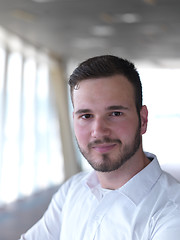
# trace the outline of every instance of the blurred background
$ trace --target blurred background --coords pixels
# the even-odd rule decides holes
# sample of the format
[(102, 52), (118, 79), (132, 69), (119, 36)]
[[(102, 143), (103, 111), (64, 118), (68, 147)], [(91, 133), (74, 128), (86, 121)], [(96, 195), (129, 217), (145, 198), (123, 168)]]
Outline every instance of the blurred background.
[(10, 240), (17, 239), (40, 218), (47, 207), (52, 196), (61, 184), (68, 178), (79, 171), (89, 168), (78, 152), (73, 133), (71, 116), (72, 110), (67, 83), (69, 76), (78, 63), (92, 56), (104, 54), (111, 54), (128, 59), (135, 63), (141, 77), (144, 95), (144, 102), (149, 108), (149, 121), (148, 130), (144, 137), (144, 150), (155, 153), (164, 169), (180, 180), (180, 158), (179, 154), (180, 132), (180, 0), (38, 0), (0, 0), (0, 240)]

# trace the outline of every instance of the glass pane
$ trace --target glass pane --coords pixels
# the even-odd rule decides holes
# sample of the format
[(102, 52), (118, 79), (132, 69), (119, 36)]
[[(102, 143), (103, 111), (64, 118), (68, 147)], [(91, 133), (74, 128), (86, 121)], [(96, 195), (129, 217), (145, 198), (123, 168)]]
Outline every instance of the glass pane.
[[(2, 160), (3, 154), (2, 155), (3, 148), (3, 141), (4, 137), (3, 136), (3, 128), (4, 112), (3, 114), (4, 109), (3, 102), (4, 104), (3, 97), (4, 79), (5, 60), (5, 53), (4, 49), (0, 48), (0, 67), (1, 65), (0, 72), (0, 196), (1, 194), (2, 189), (3, 185), (3, 181), (2, 176), (3, 168), (2, 170), (3, 164)], [(1, 199), (0, 197), (0, 201), (1, 203)]]
[(180, 129), (180, 96), (179, 92), (180, 86), (180, 69), (141, 69), (140, 74), (142, 81), (144, 96), (144, 102), (147, 106), (149, 111), (149, 120), (147, 132), (143, 137), (144, 139), (144, 150), (151, 151), (156, 154), (159, 160), (162, 165), (168, 163), (179, 162), (178, 156)]
[(44, 66), (39, 66), (37, 74), (37, 94), (36, 99), (37, 117), (36, 125), (37, 143), (37, 149), (36, 176), (36, 181), (38, 186), (40, 187), (44, 187), (48, 185), (49, 179), (49, 170), (48, 153), (49, 155), (48, 146), (48, 137), (47, 132), (48, 128), (49, 106), (48, 98), (49, 94), (48, 75), (48, 71), (47, 67), (43, 65)]
[(5, 63), (5, 53), (4, 49), (0, 47), (0, 67), (1, 65), (0, 72), (0, 93), (1, 95), (3, 90), (4, 84), (4, 77)]
[(22, 63), (22, 59), (19, 53), (12, 53), (9, 57), (7, 77), (6, 105), (4, 131), (4, 147), (2, 153), (3, 160), (2, 165), (2, 180), (1, 178), (2, 183), (1, 192), (2, 200), (6, 202), (10, 202), (17, 198), (18, 194), (19, 174), (19, 165), (20, 153), (19, 149), (20, 135), (20, 111), (21, 89), (21, 81)]
[(21, 129), (22, 133), (21, 144), (21, 152), (20, 175), (20, 193), (23, 195), (27, 195), (31, 194), (33, 190), (35, 185), (34, 181), (35, 173), (35, 147), (36, 139), (35, 132), (36, 124), (35, 126), (36, 116), (35, 105), (36, 73), (36, 64), (34, 60), (32, 59), (27, 59), (24, 64), (23, 79), (23, 83), (22, 106), (22, 124)]
[[(37, 95), (36, 99), (37, 117), (36, 127), (37, 141), (37, 150), (36, 157), (37, 155), (36, 169), (37, 167), (36, 175), (36, 179), (38, 187), (44, 187), (50, 184), (57, 184), (61, 182), (64, 178), (63, 167), (63, 157), (61, 148), (60, 135), (59, 124), (57, 115), (55, 114), (55, 110), (51, 101), (49, 90), (49, 76), (48, 67), (45, 65), (40, 65), (38, 69), (37, 80)], [(46, 148), (46, 152), (44, 151)]]

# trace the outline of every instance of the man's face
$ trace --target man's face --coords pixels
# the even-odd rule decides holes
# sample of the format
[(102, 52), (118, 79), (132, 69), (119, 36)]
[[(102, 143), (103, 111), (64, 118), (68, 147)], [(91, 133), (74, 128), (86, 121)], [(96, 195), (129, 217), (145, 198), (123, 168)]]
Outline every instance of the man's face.
[(73, 91), (74, 117), (74, 128), (77, 141), (81, 152), (90, 164), (96, 171), (107, 172), (113, 171), (119, 168), (130, 159), (139, 151), (141, 144), (141, 135), (146, 132), (147, 118), (147, 108), (143, 107), (140, 114), (141, 122), (138, 116), (135, 104), (135, 99), (133, 87), (129, 81), (123, 75), (114, 75), (116, 76), (94, 79), (90, 79), (80, 82), (78, 89)]

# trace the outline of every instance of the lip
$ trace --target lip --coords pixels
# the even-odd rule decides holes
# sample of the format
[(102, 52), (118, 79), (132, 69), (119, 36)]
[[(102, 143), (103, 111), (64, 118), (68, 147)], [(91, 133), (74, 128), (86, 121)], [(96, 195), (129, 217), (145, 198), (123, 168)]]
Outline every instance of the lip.
[(105, 153), (109, 152), (116, 147), (117, 144), (116, 144), (112, 143), (114, 144), (110, 144), (106, 145), (108, 144), (102, 145), (96, 145), (92, 147), (94, 150), (100, 153)]

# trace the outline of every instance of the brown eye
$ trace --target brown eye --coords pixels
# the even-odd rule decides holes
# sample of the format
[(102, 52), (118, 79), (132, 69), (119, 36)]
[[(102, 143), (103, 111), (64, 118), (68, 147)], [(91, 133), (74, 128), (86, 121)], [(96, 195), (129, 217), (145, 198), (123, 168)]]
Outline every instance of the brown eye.
[(122, 112), (113, 112), (112, 111), (111, 116), (113, 116), (117, 117), (122, 115)]
[(80, 117), (83, 119), (88, 119), (92, 117), (92, 114), (85, 114)]

